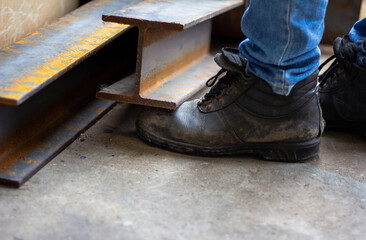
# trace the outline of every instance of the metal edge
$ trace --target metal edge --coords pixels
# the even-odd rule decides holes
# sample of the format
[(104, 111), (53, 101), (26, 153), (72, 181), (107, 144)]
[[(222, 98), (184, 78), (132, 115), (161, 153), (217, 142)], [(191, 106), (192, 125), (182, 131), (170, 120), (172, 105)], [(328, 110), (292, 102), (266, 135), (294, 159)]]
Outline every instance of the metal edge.
[(184, 25), (182, 24), (171, 22), (160, 22), (156, 21), (144, 20), (133, 18), (121, 17), (113, 15), (102, 15), (102, 20), (106, 22), (112, 22), (116, 23), (125, 24), (136, 26), (140, 28), (162, 28), (168, 30), (174, 30), (183, 31), (184, 29)]
[(162, 28), (168, 30), (175, 30), (182, 31), (214, 17), (223, 13), (231, 10), (244, 4), (244, 0), (239, 2), (235, 3), (219, 10), (205, 15), (201, 17), (194, 20), (187, 24), (178, 23), (174, 22), (169, 22), (155, 21), (143, 19), (133, 18), (129, 17), (117, 16), (118, 11), (110, 14), (106, 14), (102, 16), (102, 20), (107, 22), (111, 22), (123, 24), (127, 24), (144, 28)]

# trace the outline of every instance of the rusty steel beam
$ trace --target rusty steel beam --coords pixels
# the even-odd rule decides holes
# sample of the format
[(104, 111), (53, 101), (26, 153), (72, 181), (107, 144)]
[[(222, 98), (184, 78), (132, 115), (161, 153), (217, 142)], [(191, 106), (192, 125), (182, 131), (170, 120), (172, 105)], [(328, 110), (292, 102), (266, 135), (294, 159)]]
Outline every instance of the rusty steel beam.
[(137, 29), (131, 28), (122, 35), (117, 37), (106, 46), (72, 69), (58, 78), (19, 106), (0, 105), (0, 183), (12, 187), (19, 187), (69, 144), (83, 131), (114, 106), (114, 102), (95, 99), (95, 94), (102, 84), (110, 84), (131, 73), (135, 68), (137, 44)]
[(10, 186), (18, 187), (28, 179), (77, 137), (79, 133), (99, 118), (113, 106), (115, 102), (95, 100), (95, 94), (100, 88), (100, 84), (110, 84), (131, 73), (135, 68), (137, 45), (137, 29), (126, 25), (111, 23), (104, 23), (101, 19), (102, 13), (126, 7), (133, 3), (138, 3), (143, 1), (128, 0), (124, 1), (116, 0), (95, 0), (68, 14), (57, 21), (0, 51), (0, 183)]
[(18, 105), (22, 103), (63, 74), (83, 61), (115, 38), (123, 33), (130, 26), (112, 23), (104, 23), (101, 19), (102, 13), (108, 12), (128, 6), (133, 0), (122, 1), (116, 0), (95, 0), (66, 15), (48, 26), (37, 31), (25, 38), (5, 48), (0, 50), (0, 104), (14, 105)]
[(134, 25), (138, 27), (139, 34), (136, 69), (136, 73), (129, 76), (97, 93), (98, 98), (170, 109), (174, 109), (201, 89), (208, 78), (218, 71), (218, 67), (214, 63), (209, 53), (211, 33), (211, 18), (242, 5), (242, 0), (209, 0), (200, 2), (191, 0), (160, 1), (156, 0), (146, 2), (128, 7), (108, 15), (103, 15), (103, 21)]
[[(98, 14), (116, 9), (147, 5), (160, 1), (133, 0), (129, 1), (109, 0), (95, 0), (36, 33), (0, 51), (0, 102), (7, 105), (0, 105), (0, 183), (15, 187), (19, 187), (72, 141), (81, 132), (105, 113), (113, 106), (114, 102), (97, 100), (93, 101), (96, 92), (101, 84), (111, 84), (124, 77), (131, 78), (132, 69), (140, 69), (140, 76), (143, 81), (136, 87), (135, 73), (132, 81), (127, 81), (134, 91), (142, 89), (141, 96), (156, 98), (156, 102), (166, 102), (164, 94), (172, 92), (174, 96), (177, 88), (185, 95), (192, 95), (186, 91), (188, 85), (194, 86), (198, 84), (194, 79), (201, 78), (201, 83), (217, 69), (211, 66), (212, 62), (208, 62), (207, 54), (209, 43), (210, 23), (205, 20), (218, 13), (208, 11), (193, 20), (194, 24), (184, 23), (183, 32), (175, 30), (156, 31), (156, 28), (147, 26), (139, 29), (112, 23), (102, 23)], [(225, 3), (220, 7), (226, 11), (240, 1), (219, 1)], [(192, 82), (186, 81), (183, 75), (176, 74), (182, 71), (188, 72)], [(181, 48), (185, 50), (184, 59), (179, 58), (177, 51)], [(158, 54), (165, 65), (160, 65), (153, 61)], [(163, 66), (179, 67), (179, 71), (165, 70)], [(149, 60), (141, 64), (142, 54)], [(194, 40), (193, 36), (199, 35), (205, 33)], [(172, 77), (178, 81), (167, 81)], [(173, 44), (175, 51), (170, 52), (173, 47), (168, 44)], [(166, 54), (161, 50), (165, 48)], [(158, 84), (150, 79), (155, 79)]]
[[(174, 109), (187, 99), (204, 87), (205, 81), (220, 69), (213, 62), (212, 57), (208, 57), (210, 40), (210, 21), (206, 21), (183, 32), (165, 31), (149, 29), (139, 33), (139, 47), (137, 59), (137, 72), (96, 93), (98, 98), (122, 102)], [(165, 38), (165, 34), (170, 36)]]

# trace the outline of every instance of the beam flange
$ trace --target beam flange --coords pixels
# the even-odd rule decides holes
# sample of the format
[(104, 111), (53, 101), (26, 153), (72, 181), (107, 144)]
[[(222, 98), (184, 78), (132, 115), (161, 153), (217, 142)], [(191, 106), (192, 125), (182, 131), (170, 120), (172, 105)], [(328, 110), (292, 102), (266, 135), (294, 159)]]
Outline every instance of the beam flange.
[(136, 73), (121, 80), (117, 83), (106, 88), (97, 93), (97, 98), (171, 109), (175, 109), (186, 100), (203, 88), (207, 79), (219, 70), (215, 65), (209, 53), (211, 36), (211, 18), (243, 4), (242, 0), (210, 0), (198, 2), (191, 0), (175, 0), (171, 1), (151, 1), (131, 6), (108, 15), (103, 15), (103, 20), (124, 24), (126, 23), (139, 27), (139, 36), (136, 69)]

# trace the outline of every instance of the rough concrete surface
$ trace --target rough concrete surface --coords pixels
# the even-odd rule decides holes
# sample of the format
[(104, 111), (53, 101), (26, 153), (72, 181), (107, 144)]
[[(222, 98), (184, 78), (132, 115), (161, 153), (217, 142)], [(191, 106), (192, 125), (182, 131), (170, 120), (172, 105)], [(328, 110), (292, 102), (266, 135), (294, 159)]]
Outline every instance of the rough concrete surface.
[[(134, 123), (140, 107), (121, 103), (47, 165), (19, 189), (0, 187), (0, 240), (39, 239), (201, 239), (269, 239), (366, 239), (366, 141), (354, 133), (327, 131), (323, 136), (320, 156), (304, 163), (283, 163), (263, 161), (252, 156), (242, 156), (219, 158), (199, 157), (174, 153), (147, 145), (139, 140), (135, 133)], [(331, 48), (322, 47), (324, 56), (331, 54)]]
[(173, 153), (146, 145), (137, 138), (134, 131), (134, 120), (140, 107), (120, 104), (18, 190), (0, 187), (0, 239), (7, 239), (365, 239), (366, 223), (366, 145), (363, 139), (348, 133), (327, 132), (323, 138), (320, 156), (308, 162), (292, 164), (263, 161), (251, 156), (216, 158), (198, 157)]

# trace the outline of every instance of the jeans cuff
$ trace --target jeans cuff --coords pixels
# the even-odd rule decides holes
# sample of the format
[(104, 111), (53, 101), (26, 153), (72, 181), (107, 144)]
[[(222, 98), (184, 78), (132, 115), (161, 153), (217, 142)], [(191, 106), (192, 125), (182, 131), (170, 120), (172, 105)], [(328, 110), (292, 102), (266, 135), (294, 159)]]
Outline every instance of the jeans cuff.
[(357, 41), (356, 44), (358, 49), (357, 56), (357, 64), (364, 66), (366, 66), (366, 40), (359, 40), (361, 41)]

